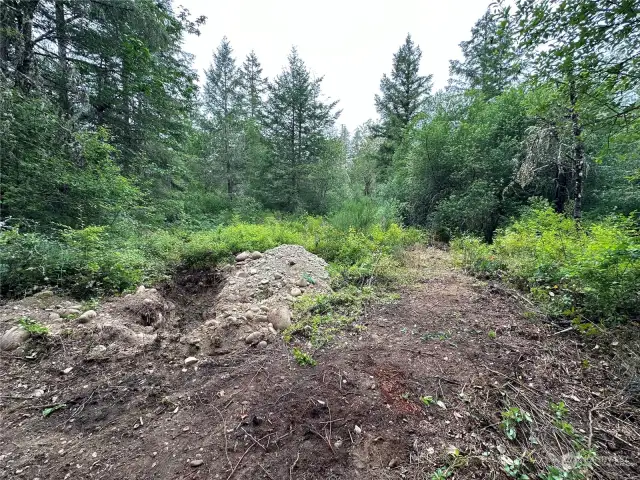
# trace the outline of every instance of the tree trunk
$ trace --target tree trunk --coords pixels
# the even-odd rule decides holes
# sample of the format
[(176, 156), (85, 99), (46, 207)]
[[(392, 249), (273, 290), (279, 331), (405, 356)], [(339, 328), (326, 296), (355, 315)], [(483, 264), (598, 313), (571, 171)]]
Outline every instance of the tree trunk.
[(575, 176), (575, 187), (574, 198), (575, 202), (573, 216), (577, 220), (581, 219), (582, 215), (582, 205), (584, 185), (585, 161), (585, 149), (584, 142), (582, 138), (582, 127), (579, 114), (577, 110), (577, 95), (575, 81), (572, 77), (570, 84), (569, 91), (570, 97), (572, 130), (573, 138), (573, 155)]
[(25, 92), (29, 91), (33, 84), (33, 80), (31, 74), (33, 59), (33, 19), (40, 0), (26, 0), (16, 5), (17, 12), (16, 15), (21, 40), (21, 44), (18, 49), (15, 81), (17, 86)]
[(66, 20), (64, 12), (64, 0), (55, 0), (55, 23), (58, 52), (59, 71), (58, 86), (58, 94), (60, 106), (63, 114), (66, 118), (70, 118), (72, 113), (69, 95), (69, 79), (70, 75), (68, 57), (67, 53), (68, 47), (68, 41)]
[(9, 29), (13, 27), (13, 15), (9, 9), (9, 0), (0, 3), (0, 73), (4, 73), (5, 77), (8, 72), (9, 52)]

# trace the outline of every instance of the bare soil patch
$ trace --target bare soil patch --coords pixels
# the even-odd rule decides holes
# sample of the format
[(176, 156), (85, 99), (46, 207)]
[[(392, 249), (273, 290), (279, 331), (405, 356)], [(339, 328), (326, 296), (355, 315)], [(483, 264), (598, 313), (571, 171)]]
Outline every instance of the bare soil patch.
[[(452, 465), (451, 446), (462, 452), (450, 478), (508, 478), (502, 467), (502, 457), (517, 458), (532, 451), (537, 460), (561, 465), (570, 461), (567, 437), (553, 429), (549, 402), (566, 402), (566, 420), (599, 452), (592, 478), (630, 479), (640, 477), (638, 410), (629, 386), (638, 349), (637, 340), (611, 333), (591, 339), (570, 332), (554, 335), (557, 330), (535, 318), (521, 301), (500, 285), (487, 284), (454, 271), (445, 252), (429, 249), (410, 253), (412, 267), (423, 274), (418, 283), (401, 289), (398, 303), (369, 307), (362, 321), (367, 330), (347, 332), (330, 346), (313, 352), (317, 367), (299, 367), (282, 341), (271, 342), (263, 349), (241, 343), (214, 355), (204, 355), (188, 343), (189, 332), (200, 327), (215, 304), (222, 277), (220, 272), (183, 272), (173, 285), (161, 286), (155, 294), (163, 299), (162, 311), (174, 311), (174, 319), (159, 326), (138, 324), (138, 315), (125, 309), (125, 299), (115, 299), (97, 308), (98, 318), (120, 318), (140, 341), (126, 348), (111, 348), (109, 342), (120, 345), (119, 333), (62, 319), (48, 340), (30, 341), (21, 352), (0, 352), (0, 479), (356, 479), (430, 479), (435, 470)], [(48, 322), (47, 305), (27, 300), (1, 307), (0, 330), (7, 330), (21, 314)], [(520, 429), (515, 443), (508, 440), (499, 426), (500, 413), (511, 405), (532, 413), (535, 422)], [(196, 364), (185, 365), (186, 356), (197, 355)], [(432, 397), (433, 403), (426, 407), (420, 397)], [(45, 417), (43, 409), (61, 407)], [(96, 345), (107, 347), (96, 357)]]

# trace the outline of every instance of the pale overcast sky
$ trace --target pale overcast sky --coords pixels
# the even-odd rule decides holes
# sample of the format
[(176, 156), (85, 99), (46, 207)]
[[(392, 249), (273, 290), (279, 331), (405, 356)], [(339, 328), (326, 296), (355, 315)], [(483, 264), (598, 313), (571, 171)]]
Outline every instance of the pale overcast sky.
[(379, 90), (380, 77), (384, 74), (390, 72), (392, 57), (409, 32), (423, 51), (421, 70), (422, 74), (433, 74), (435, 88), (441, 88), (447, 83), (449, 60), (460, 57), (459, 43), (469, 38), (472, 26), (485, 11), (491, 0), (328, 0), (311, 2), (302, 0), (232, 0), (223, 2), (211, 0), (175, 0), (174, 4), (188, 8), (193, 16), (207, 15), (207, 21), (199, 37), (189, 36), (184, 44), (185, 50), (195, 55), (195, 65), (200, 75), (210, 65), (213, 53), (223, 36), (228, 36), (239, 64), (243, 62), (247, 53), (254, 49), (263, 67), (265, 76), (272, 78), (282, 70), (292, 46), (297, 47), (301, 57), (314, 75), (325, 77), (321, 88), (326, 97), (339, 100), (338, 107), (343, 111), (337, 123), (344, 123), (351, 131), (370, 118), (377, 118), (373, 97)]

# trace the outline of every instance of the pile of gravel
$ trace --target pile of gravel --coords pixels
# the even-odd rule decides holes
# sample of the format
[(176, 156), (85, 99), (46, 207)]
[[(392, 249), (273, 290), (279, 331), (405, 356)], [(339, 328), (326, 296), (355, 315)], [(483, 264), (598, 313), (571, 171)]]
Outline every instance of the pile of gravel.
[(205, 354), (221, 354), (231, 349), (234, 343), (243, 342), (263, 348), (276, 337), (277, 333), (291, 324), (291, 306), (295, 298), (305, 293), (318, 293), (330, 291), (327, 262), (298, 245), (283, 245), (264, 252), (242, 252), (236, 256), (236, 264), (230, 270), (225, 284), (217, 297), (216, 307), (211, 311), (207, 312), (204, 324), (189, 334), (186, 341)]

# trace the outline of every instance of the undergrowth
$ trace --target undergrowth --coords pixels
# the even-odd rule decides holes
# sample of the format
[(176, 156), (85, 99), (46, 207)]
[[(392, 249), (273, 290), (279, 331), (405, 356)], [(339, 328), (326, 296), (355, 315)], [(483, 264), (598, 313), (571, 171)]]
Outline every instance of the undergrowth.
[(578, 223), (573, 219), (557, 214), (550, 207), (537, 207), (507, 228), (498, 232), (492, 244), (487, 244), (475, 237), (462, 237), (451, 243), (458, 262), (473, 274), (503, 280), (529, 293), (551, 317), (566, 317), (583, 330), (590, 330), (596, 322), (611, 324), (636, 315), (640, 310), (640, 293), (637, 288), (640, 283), (640, 238), (637, 225), (631, 218), (614, 218), (594, 223)]
[(269, 217), (258, 223), (235, 222), (209, 230), (191, 231), (182, 229), (164, 230), (145, 230), (134, 224), (116, 224), (112, 226), (90, 226), (80, 230), (64, 229), (49, 234), (25, 232), (16, 229), (0, 231), (0, 293), (4, 296), (18, 296), (27, 295), (44, 288), (53, 287), (79, 298), (91, 298), (130, 290), (143, 283), (153, 283), (163, 279), (181, 265), (193, 268), (203, 268), (231, 261), (234, 254), (243, 251), (262, 251), (284, 244), (298, 244), (328, 261), (332, 275), (338, 285), (356, 284), (361, 286), (394, 281), (395, 252), (420, 240), (421, 234), (416, 230), (402, 228), (396, 224), (372, 225), (359, 229), (339, 229), (320, 217), (305, 216), (297, 219), (281, 220)]

